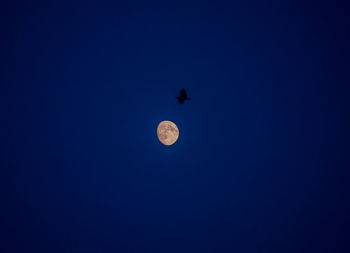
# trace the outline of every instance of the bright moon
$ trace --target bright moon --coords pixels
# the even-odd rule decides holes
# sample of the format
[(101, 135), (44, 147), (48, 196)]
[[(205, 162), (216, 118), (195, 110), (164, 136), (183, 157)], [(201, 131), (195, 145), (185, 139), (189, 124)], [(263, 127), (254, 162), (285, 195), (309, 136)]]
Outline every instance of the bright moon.
[(160, 142), (165, 145), (170, 146), (168, 145), (173, 145), (177, 140), (179, 136), (179, 132), (178, 128), (175, 123), (174, 123), (170, 121), (163, 121), (159, 123), (157, 130), (157, 135)]

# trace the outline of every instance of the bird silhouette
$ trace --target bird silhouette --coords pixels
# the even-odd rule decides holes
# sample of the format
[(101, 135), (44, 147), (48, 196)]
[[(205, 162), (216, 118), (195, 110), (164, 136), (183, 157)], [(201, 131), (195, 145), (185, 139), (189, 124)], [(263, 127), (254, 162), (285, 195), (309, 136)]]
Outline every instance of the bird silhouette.
[(192, 99), (188, 97), (186, 92), (185, 89), (181, 89), (180, 92), (180, 96), (176, 97), (178, 101), (179, 104), (183, 104), (185, 100), (190, 100)]

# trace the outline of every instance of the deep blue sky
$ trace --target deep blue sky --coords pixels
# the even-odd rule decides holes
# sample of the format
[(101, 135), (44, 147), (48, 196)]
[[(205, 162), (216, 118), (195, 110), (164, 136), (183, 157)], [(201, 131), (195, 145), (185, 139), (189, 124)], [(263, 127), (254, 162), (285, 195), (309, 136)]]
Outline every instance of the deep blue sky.
[[(86, 1), (74, 4), (16, 2), (1, 9), (2, 39), (2, 73), (0, 91), (1, 118), (0, 137), (1, 158), (0, 163), (0, 252), (41, 253), (177, 252), (205, 253), (246, 252), (349, 252), (350, 219), (348, 158), (349, 150), (348, 135), (349, 113), (346, 107), (349, 89), (349, 8), (340, 3), (238, 1), (227, 4), (188, 3), (181, 5), (167, 3), (150, 5), (145, 3), (105, 4)], [(171, 120), (179, 126), (180, 136), (175, 145), (168, 147), (161, 144), (156, 135), (157, 124), (163, 120)], [(179, 106), (175, 98), (181, 88), (186, 88), (192, 101)]]

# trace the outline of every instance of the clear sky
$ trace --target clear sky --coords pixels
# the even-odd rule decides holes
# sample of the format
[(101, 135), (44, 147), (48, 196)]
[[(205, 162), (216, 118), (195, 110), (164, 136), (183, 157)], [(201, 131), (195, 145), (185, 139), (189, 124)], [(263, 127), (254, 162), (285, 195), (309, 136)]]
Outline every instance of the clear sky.
[[(350, 214), (348, 175), (348, 139), (349, 114), (347, 106), (349, 56), (349, 10), (345, 4), (301, 1), (242, 1), (178, 4), (165, 1), (161, 4), (135, 3), (123, 4), (86, 1), (66, 4), (61, 1), (25, 2), (10, 3), (1, 10), (3, 60), (0, 90), (0, 148), (1, 152), (0, 169), (0, 252), (42, 253), (177, 252), (205, 253), (246, 252), (349, 252)], [(172, 146), (161, 145), (156, 134), (157, 125), (165, 119), (177, 123), (180, 133), (178, 141)], [(175, 98), (183, 87), (192, 99), (179, 106)]]

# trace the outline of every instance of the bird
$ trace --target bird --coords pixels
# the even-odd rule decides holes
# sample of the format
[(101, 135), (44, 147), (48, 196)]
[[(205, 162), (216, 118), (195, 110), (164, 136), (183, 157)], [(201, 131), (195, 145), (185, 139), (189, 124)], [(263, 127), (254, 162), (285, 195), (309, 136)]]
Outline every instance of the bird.
[(176, 97), (178, 101), (179, 104), (183, 104), (185, 100), (190, 100), (192, 99), (188, 97), (186, 92), (185, 89), (181, 89), (180, 92), (180, 96)]

